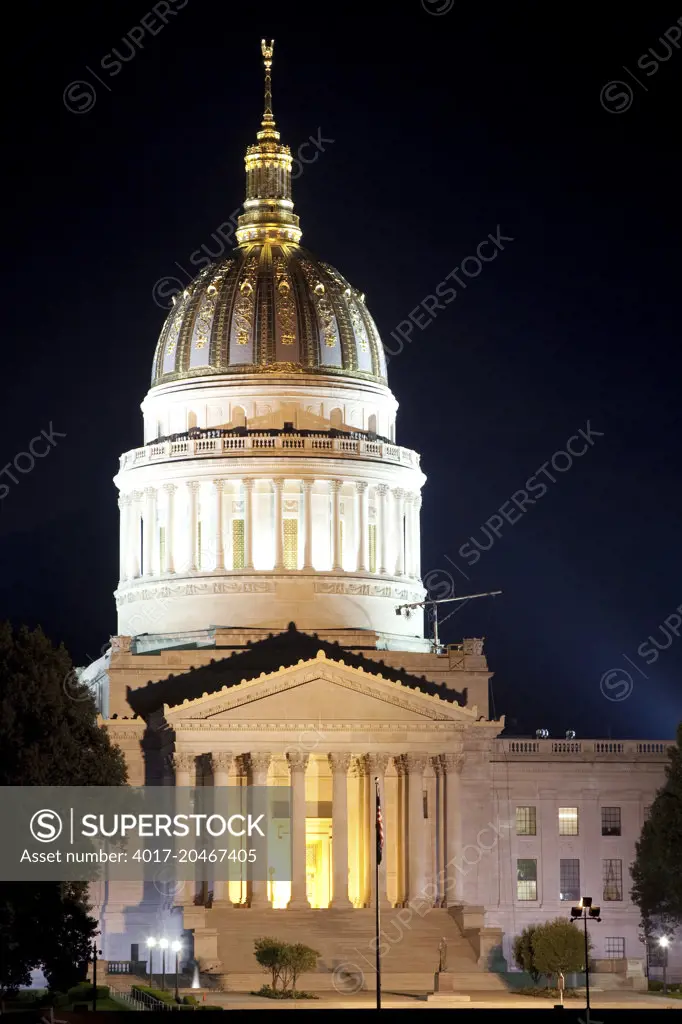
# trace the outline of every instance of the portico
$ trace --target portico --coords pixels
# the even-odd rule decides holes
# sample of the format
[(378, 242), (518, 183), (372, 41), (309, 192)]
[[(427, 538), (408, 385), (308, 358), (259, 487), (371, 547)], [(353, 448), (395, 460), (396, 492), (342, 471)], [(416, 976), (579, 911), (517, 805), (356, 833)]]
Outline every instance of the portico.
[(374, 778), (378, 779), (385, 809), (386, 855), (379, 874), (379, 899), (384, 907), (399, 907), (420, 898), (434, 907), (455, 905), (462, 895), (456, 867), (461, 829), (460, 777), (466, 744), (486, 733), (493, 737), (501, 723), (477, 722), (476, 710), (345, 664), (330, 659), (320, 650), (316, 658), (171, 707), (153, 716), (153, 730), (160, 736), (159, 755), (173, 761), (175, 786), (290, 786), (292, 791), (291, 843), (292, 871), (291, 882), (251, 883), (246, 868), (241, 879), (207, 886), (206, 905), (342, 910), (374, 906)]

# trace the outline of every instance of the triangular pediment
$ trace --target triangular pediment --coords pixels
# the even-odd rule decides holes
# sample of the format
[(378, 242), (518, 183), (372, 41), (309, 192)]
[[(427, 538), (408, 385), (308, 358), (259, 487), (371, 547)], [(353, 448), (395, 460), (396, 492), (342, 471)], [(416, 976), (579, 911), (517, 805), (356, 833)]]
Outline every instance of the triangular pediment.
[(164, 706), (164, 717), (171, 726), (189, 720), (264, 721), (291, 723), (306, 721), (355, 721), (404, 723), (433, 720), (471, 725), (477, 719), (477, 709), (464, 708), (455, 702), (425, 693), (384, 677), (329, 659), (321, 650), (316, 658), (234, 685), (172, 707)]

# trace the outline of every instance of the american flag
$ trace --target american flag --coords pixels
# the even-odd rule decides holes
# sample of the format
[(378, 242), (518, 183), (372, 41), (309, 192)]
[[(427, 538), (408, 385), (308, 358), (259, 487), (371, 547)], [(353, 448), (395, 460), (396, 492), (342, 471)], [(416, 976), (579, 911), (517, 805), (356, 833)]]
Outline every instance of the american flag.
[(384, 843), (384, 831), (383, 818), (380, 800), (379, 789), (379, 784), (378, 779), (375, 779), (376, 797), (376, 851), (377, 865), (382, 863)]

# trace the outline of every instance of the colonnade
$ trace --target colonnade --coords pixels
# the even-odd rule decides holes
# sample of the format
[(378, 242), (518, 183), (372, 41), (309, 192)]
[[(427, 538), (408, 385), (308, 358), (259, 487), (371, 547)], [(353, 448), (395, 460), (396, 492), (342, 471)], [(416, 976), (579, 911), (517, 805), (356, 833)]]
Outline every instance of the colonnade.
[(169, 483), (120, 495), (120, 581), (195, 571), (257, 570), (346, 571), (420, 579), (420, 494), (362, 480), (325, 480), (279, 478), (216, 479), (212, 481), (190, 480), (179, 484)]
[[(367, 754), (336, 751), (326, 755), (331, 776), (332, 885), (330, 907), (336, 909), (375, 905), (375, 779), (378, 783), (383, 812), (385, 835), (395, 873), (395, 893), (388, 904), (386, 860), (380, 870), (378, 897), (382, 906), (403, 906), (415, 900), (424, 900), (434, 906), (452, 906), (462, 897), (457, 865), (461, 866), (461, 802), (460, 779), (463, 754), (441, 754), (372, 752)], [(269, 752), (261, 750), (247, 754), (217, 753), (206, 755), (215, 787), (234, 785), (241, 781), (256, 786), (268, 785), (269, 774), (277, 761), (278, 771), (286, 761), (291, 789), (291, 889), (287, 907), (292, 910), (309, 908), (306, 873), (306, 775), (311, 755), (301, 752)], [(186, 787), (193, 785), (197, 754), (175, 753), (175, 786)], [(386, 771), (392, 760), (398, 777), (397, 800), (392, 814), (387, 814)], [(266, 881), (252, 881), (246, 899), (250, 906), (270, 906)], [(425, 771), (431, 766), (436, 777), (436, 806), (429, 809), (425, 797)], [(227, 882), (214, 881), (213, 901), (229, 906)], [(351, 901), (349, 884), (353, 872), (355, 900)], [(353, 836), (349, 830), (349, 821), (353, 821)], [(435, 831), (435, 852), (432, 848)]]

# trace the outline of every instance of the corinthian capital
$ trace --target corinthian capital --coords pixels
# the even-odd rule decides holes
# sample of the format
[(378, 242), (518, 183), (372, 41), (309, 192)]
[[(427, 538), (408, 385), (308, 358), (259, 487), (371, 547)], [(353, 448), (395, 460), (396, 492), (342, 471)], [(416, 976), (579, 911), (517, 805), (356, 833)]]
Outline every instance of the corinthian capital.
[(355, 485), (357, 492), (361, 494), (367, 490), (368, 485), (366, 481), (356, 481)]
[(328, 754), (328, 761), (333, 773), (340, 773), (347, 774), (351, 763), (351, 757), (350, 753), (341, 753), (336, 752)]
[(172, 755), (172, 762), (175, 772), (190, 772), (195, 766), (195, 755), (191, 754), (177, 752)]
[(295, 771), (305, 771), (309, 759), (309, 755), (310, 754), (298, 751), (288, 752), (286, 756), (292, 773)]
[(416, 753), (409, 753), (405, 755), (405, 763), (409, 774), (423, 774), (427, 764), (428, 758), (426, 754)]
[(383, 774), (385, 773), (390, 757), (388, 754), (382, 753), (371, 753), (366, 756), (367, 771), (373, 776)]
[(260, 773), (267, 772), (269, 768), (271, 760), (271, 754), (268, 752), (252, 752), (250, 755), (250, 764), (252, 772), (258, 772)]
[(379, 484), (376, 489), (378, 494), (383, 497), (387, 495), (389, 490), (389, 486), (385, 484)]
[(212, 753), (210, 754), (213, 772), (229, 772), (234, 761), (234, 756), (231, 752), (225, 752)]
[(464, 754), (460, 752), (461, 753), (449, 753), (442, 755), (441, 759), (445, 769), (446, 773), (455, 774), (460, 774), (464, 763)]

